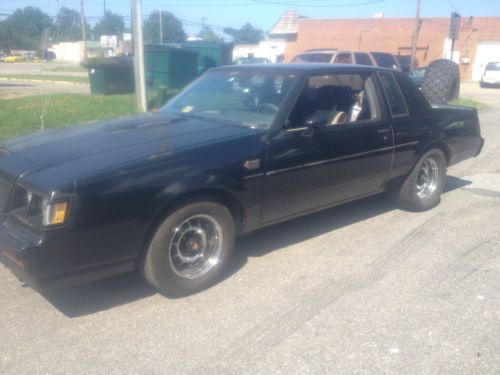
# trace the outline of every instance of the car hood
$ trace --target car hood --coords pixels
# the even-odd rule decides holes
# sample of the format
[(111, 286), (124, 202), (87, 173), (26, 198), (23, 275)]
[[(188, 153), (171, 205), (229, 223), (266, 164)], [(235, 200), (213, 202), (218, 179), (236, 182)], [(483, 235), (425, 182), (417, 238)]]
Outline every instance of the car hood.
[[(210, 143), (227, 138), (246, 134), (255, 130), (239, 126), (175, 115), (158, 113), (141, 115), (73, 126), (65, 128), (39, 132), (26, 136), (3, 141), (0, 147), (24, 160), (29, 161), (33, 171), (48, 168), (59, 174), (71, 177), (120, 164), (140, 159), (149, 158), (204, 144)], [(25, 174), (31, 171), (21, 170), (17, 174)]]

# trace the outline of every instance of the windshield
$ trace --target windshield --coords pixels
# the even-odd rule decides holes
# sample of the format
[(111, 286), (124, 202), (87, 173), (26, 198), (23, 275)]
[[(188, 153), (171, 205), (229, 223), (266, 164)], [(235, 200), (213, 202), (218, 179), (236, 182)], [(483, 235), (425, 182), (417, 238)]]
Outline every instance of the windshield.
[(496, 62), (492, 63), (488, 63), (486, 67), (486, 70), (495, 71), (500, 71), (500, 63)]
[(308, 53), (306, 54), (301, 54), (296, 56), (292, 61), (292, 63), (330, 63), (332, 59), (333, 55), (333, 53)]
[(297, 77), (293, 74), (260, 70), (238, 69), (209, 72), (189, 86), (166, 104), (160, 111), (179, 114), (184, 116), (224, 122), (254, 128), (266, 128), (270, 127), (276, 116), (291, 85)]

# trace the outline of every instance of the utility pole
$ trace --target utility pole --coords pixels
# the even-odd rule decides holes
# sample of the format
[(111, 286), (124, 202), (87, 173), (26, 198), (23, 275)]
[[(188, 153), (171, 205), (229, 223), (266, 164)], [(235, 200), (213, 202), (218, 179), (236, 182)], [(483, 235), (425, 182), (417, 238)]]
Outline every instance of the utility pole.
[(412, 37), (411, 63), (411, 68), (413, 71), (416, 67), (416, 54), (418, 38), (419, 33), (421, 25), (420, 12), (420, 5), (421, 1), (417, 0), (416, 5), (416, 11), (415, 22), (414, 31)]
[(133, 37), (134, 59), (135, 90), (138, 110), (142, 112), (147, 112), (146, 91), (145, 83), (144, 62), (143, 34), (142, 32), (142, 19), (141, 0), (132, 0), (132, 19)]
[(80, 14), (81, 28), (82, 36), (84, 51), (84, 62), (87, 62), (88, 58), (87, 48), (86, 37), (85, 16), (84, 18), (84, 0), (80, 0)]
[(104, 15), (105, 15), (107, 10), (106, 5), (106, 0), (103, 0)]
[(455, 44), (455, 41), (458, 39), (461, 21), (461, 16), (456, 12), (452, 12), (451, 15), (450, 22), (450, 26), (449, 37), (451, 40), (451, 45), (450, 60), (453, 61), (453, 56)]
[(159, 28), (160, 40), (160, 44), (164, 43), (163, 42), (163, 34), (162, 17), (162, 11), (160, 8), (159, 15)]
[(60, 11), (60, 7), (59, 0), (56, 0), (57, 11), (58, 15)]

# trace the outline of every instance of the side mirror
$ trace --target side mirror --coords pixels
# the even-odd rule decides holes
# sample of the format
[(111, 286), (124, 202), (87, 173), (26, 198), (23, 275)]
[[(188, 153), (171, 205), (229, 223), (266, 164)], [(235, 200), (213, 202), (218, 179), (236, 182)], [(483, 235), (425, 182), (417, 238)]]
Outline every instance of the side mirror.
[(305, 125), (308, 126), (314, 127), (315, 126), (320, 126), (327, 125), (328, 121), (328, 116), (324, 113), (320, 113), (318, 114), (313, 114), (309, 116), (305, 119)]

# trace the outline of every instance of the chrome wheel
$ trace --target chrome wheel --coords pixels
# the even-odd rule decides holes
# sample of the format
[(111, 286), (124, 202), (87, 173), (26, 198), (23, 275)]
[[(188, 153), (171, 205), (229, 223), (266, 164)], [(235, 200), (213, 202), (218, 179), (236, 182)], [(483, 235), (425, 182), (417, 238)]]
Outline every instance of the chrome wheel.
[(178, 276), (188, 279), (195, 279), (204, 275), (208, 272), (218, 263), (222, 247), (223, 240), (222, 229), (218, 222), (212, 217), (208, 215), (196, 215), (187, 219), (175, 228), (169, 247), (169, 259), (171, 267)]
[(427, 198), (435, 192), (437, 188), (439, 177), (439, 168), (438, 164), (434, 158), (430, 157), (425, 159), (417, 176), (417, 195), (421, 198)]

